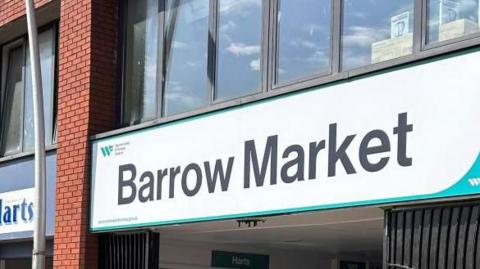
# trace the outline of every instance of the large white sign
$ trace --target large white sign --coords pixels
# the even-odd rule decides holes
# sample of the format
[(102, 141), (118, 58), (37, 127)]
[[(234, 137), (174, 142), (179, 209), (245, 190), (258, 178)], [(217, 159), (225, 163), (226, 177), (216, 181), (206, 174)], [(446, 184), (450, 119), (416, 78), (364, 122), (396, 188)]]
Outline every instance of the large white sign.
[(480, 164), (476, 161), (479, 154), (480, 138), (480, 52), (456, 56), (322, 87), (134, 132), (97, 140), (93, 142), (91, 229), (97, 231), (258, 215), (263, 215), (341, 207), (472, 194), (480, 192)]
[(2, 193), (0, 193), (0, 234), (29, 231), (33, 231), (33, 217), (34, 212), (33, 197), (34, 196), (33, 187), (28, 189), (25, 189)]

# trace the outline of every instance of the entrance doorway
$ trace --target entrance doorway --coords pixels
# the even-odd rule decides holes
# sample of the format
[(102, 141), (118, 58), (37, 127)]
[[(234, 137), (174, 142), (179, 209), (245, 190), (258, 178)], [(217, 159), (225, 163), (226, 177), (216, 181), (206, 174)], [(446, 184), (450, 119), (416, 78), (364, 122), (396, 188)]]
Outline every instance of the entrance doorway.
[(280, 269), (294, 268), (311, 269), (379, 269), (382, 265), (384, 214), (383, 210), (373, 207), (356, 208), (265, 217), (165, 226), (154, 229), (160, 234), (160, 268), (176, 269), (225, 268)]

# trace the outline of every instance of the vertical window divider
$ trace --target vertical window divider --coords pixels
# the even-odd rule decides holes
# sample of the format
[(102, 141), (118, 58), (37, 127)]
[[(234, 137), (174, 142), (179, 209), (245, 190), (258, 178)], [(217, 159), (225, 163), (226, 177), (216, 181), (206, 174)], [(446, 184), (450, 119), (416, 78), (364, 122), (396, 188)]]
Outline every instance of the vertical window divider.
[(412, 53), (415, 54), (421, 51), (424, 46), (425, 42), (424, 35), (425, 37), (424, 30), (425, 30), (424, 26), (424, 22), (423, 20), (425, 16), (424, 17), (424, 13), (425, 9), (423, 4), (427, 2), (423, 0), (416, 0), (414, 3), (414, 18), (413, 35), (414, 33), (413, 40), (413, 48)]
[(268, 68), (267, 83), (267, 91), (272, 90), (275, 85), (277, 80), (277, 76), (278, 54), (278, 18), (279, 2), (282, 0), (270, 0), (270, 16), (268, 20), (270, 25), (269, 30), (270, 34), (269, 35), (269, 43), (267, 47), (268, 55), (268, 60), (267, 64)]
[(27, 59), (28, 61), (27, 56), (28, 44), (29, 40), (26, 38), (22, 38), (23, 61), (22, 65), (22, 77), (23, 81), (21, 97), (22, 103), (21, 113), (21, 117), (20, 140), (20, 150), (16, 152), (23, 152), (24, 146), (24, 138), (25, 118), (25, 114), (26, 100), (25, 96), (26, 88), (26, 80), (27, 72), (26, 74)]
[[(7, 83), (6, 83), (9, 70), (9, 62), (11, 57), (10, 54), (10, 50), (20, 41), (16, 41), (11, 43), (3, 46), (1, 52), (2, 56), (1, 61), (2, 59), (2, 65), (0, 81), (1, 82), (0, 89), (1, 93), (0, 104), (0, 149), (3, 152), (5, 146), (3, 141), (5, 134), (5, 128), (4, 124), (6, 116), (7, 111), (6, 110), (6, 103), (8, 100), (8, 94), (6, 91)], [(4, 57), (5, 54), (8, 54), (8, 57)]]
[(119, 16), (120, 24), (118, 25), (119, 33), (119, 40), (118, 44), (120, 57), (118, 57), (121, 66), (117, 73), (121, 75), (120, 86), (118, 90), (120, 94), (120, 102), (118, 114), (119, 116), (118, 122), (119, 126), (129, 126), (125, 122), (125, 112), (126, 108), (125, 101), (125, 93), (126, 83), (125, 81), (127, 77), (125, 73), (126, 73), (126, 66), (127, 28), (128, 14), (127, 16), (128, 5), (128, 1), (119, 1)]
[(342, 41), (341, 32), (342, 14), (343, 16), (342, 7), (342, 0), (330, 0), (333, 2), (331, 3), (332, 9), (331, 17), (332, 22), (331, 31), (332, 36), (331, 39), (331, 47), (332, 45), (331, 52), (331, 73), (336, 74), (340, 72), (341, 54), (341, 45)]
[(207, 69), (207, 84), (208, 91), (209, 105), (213, 104), (216, 94), (216, 69), (217, 47), (217, 36), (218, 12), (218, 0), (209, 0), (209, 27), (208, 36)]
[(158, 33), (157, 33), (159, 40), (157, 48), (157, 74), (156, 78), (157, 96), (157, 118), (163, 117), (164, 111), (164, 102), (165, 76), (165, 68), (166, 64), (164, 60), (165, 58), (164, 52), (165, 54), (165, 19), (166, 5), (165, 0), (158, 0)]
[[(53, 52), (55, 56), (53, 76), (53, 100), (52, 102), (53, 106), (52, 133), (52, 145), (57, 144), (57, 134), (58, 104), (57, 99), (58, 101), (58, 84), (59, 60), (59, 40), (58, 35), (59, 24), (58, 20), (53, 26), (53, 36), (54, 52)], [(123, 78), (121, 81), (123, 82)]]
[(0, 73), (0, 152), (4, 151), (3, 150), (4, 125), (5, 117), (6, 93), (6, 74), (8, 69), (9, 68), (5, 66), (8, 65), (8, 58), (4, 57), (6, 49), (3, 45), (0, 52), (1, 54), (0, 58), (1, 62)]
[(271, 19), (271, 0), (262, 1), (262, 24), (261, 47), (260, 67), (261, 73), (261, 92), (267, 92), (269, 85), (269, 61), (271, 52), (269, 50), (270, 36), (271, 32), (270, 30), (271, 22), (270, 17)]
[(427, 46), (428, 25), (428, 0), (419, 0), (416, 2), (421, 2), (417, 5), (421, 6), (421, 10), (419, 11), (420, 21), (420, 29), (417, 29), (417, 31), (420, 36), (420, 45), (419, 43), (420, 48), (419, 51), (425, 50), (426, 44)]

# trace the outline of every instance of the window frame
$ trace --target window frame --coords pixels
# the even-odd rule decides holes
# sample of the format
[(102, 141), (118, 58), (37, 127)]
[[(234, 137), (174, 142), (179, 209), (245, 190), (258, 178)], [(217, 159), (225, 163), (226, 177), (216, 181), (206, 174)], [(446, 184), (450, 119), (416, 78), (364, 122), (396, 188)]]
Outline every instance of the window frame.
[[(24, 151), (24, 134), (23, 132), (25, 123), (24, 119), (25, 107), (25, 97), (26, 85), (25, 87), (27, 53), (28, 47), (28, 33), (24, 33), (8, 40), (0, 45), (0, 151), (3, 151), (3, 138), (5, 129), (3, 124), (5, 115), (3, 102), (4, 98), (7, 98), (5, 93), (6, 81), (2, 80), (2, 78), (7, 76), (7, 67), (4, 65), (8, 65), (3, 57), (6, 49), (11, 50), (15, 48), (22, 47), (23, 52), (22, 75), (22, 118), (20, 144), (20, 150), (14, 152), (6, 155), (0, 155), (0, 162), (6, 161), (30, 155), (34, 153), (33, 151)], [(52, 120), (53, 126), (50, 126), (52, 133), (51, 144), (46, 144), (46, 151), (57, 148), (57, 143), (58, 95), (58, 73), (59, 59), (58, 55), (59, 49), (58, 28), (59, 20), (55, 20), (38, 27), (38, 35), (50, 30), (52, 31), (53, 52), (55, 56), (54, 63), (54, 72), (52, 72), (53, 91), (50, 109), (53, 111)]]
[(278, 44), (279, 42), (279, 34), (278, 13), (280, 10), (280, 5), (282, 0), (271, 0), (272, 4), (271, 18), (269, 22), (271, 26), (271, 51), (272, 56), (269, 63), (271, 75), (269, 79), (270, 90), (276, 90), (303, 82), (332, 75), (337, 72), (339, 67), (338, 63), (339, 51), (335, 47), (339, 44), (337, 37), (338, 33), (336, 28), (338, 23), (336, 19), (340, 19), (336, 16), (339, 8), (336, 4), (338, 4), (338, 1), (330, 0), (330, 53), (329, 57), (330, 63), (328, 71), (322, 71), (314, 74), (302, 76), (285, 82), (278, 83), (278, 78), (279, 48)]
[[(2, 60), (1, 70), (2, 70), (0, 79), (1, 81), (1, 86), (0, 90), (2, 97), (0, 100), (1, 115), (0, 116), (0, 152), (0, 156), (8, 156), (17, 154), (23, 152), (24, 142), (24, 128), (25, 94), (25, 80), (26, 72), (25, 68), (26, 54), (26, 47), (25, 45), (26, 41), (26, 37), (21, 37), (16, 40), (6, 43), (2, 47), (1, 54), (2, 52), (1, 62)], [(21, 118), (20, 129), (19, 133), (21, 134), (19, 141), (19, 150), (12, 151), (8, 154), (3, 154), (4, 151), (7, 145), (4, 142), (4, 138), (6, 131), (6, 126), (3, 124), (6, 122), (6, 118), (10, 116), (11, 112), (6, 110), (7, 105), (5, 104), (11, 100), (11, 93), (7, 93), (6, 90), (8, 78), (10, 72), (9, 68), (11, 55), (12, 51), (17, 49), (21, 49), (22, 61), (21, 65), (22, 71), (22, 80), (21, 103)], [(3, 56), (8, 54), (8, 58)], [(6, 78), (3, 81), (2, 78)]]
[(218, 54), (219, 49), (217, 40), (219, 35), (218, 24), (220, 16), (219, 7), (220, 7), (219, 0), (209, 0), (213, 3), (211, 7), (213, 9), (210, 15), (212, 22), (210, 26), (209, 45), (209, 59), (211, 56), (211, 66), (208, 67), (209, 80), (209, 94), (211, 95), (209, 106), (245, 97), (260, 95), (268, 91), (267, 84), (268, 72), (267, 68), (269, 59), (268, 54), (268, 44), (270, 39), (269, 22), (271, 5), (271, 1), (261, 0), (261, 18), (260, 61), (260, 87), (253, 89), (251, 93), (241, 95), (236, 97), (224, 99), (217, 99), (218, 87), (217, 89), (218, 78), (217, 74)]
[[(478, 25), (479, 29), (477, 32), (473, 33), (442, 41), (428, 42), (429, 20), (429, 1), (433, 0), (422, 0), (422, 4), (423, 14), (422, 23), (421, 27), (424, 34), (422, 37), (422, 50), (426, 50), (435, 49), (443, 47), (450, 45), (456, 44), (473, 39), (480, 38), (480, 24)], [(479, 23), (480, 22), (480, 18), (478, 18)], [(479, 15), (480, 17), (480, 10)], [(479, 3), (480, 6), (480, 0)]]
[[(331, 61), (330, 72), (317, 74), (300, 78), (287, 82), (275, 85), (277, 43), (276, 43), (278, 27), (276, 22), (279, 0), (265, 0), (263, 6), (262, 49), (261, 65), (262, 81), (262, 91), (248, 95), (242, 96), (227, 100), (219, 100), (214, 103), (214, 86), (211, 80), (215, 78), (215, 58), (210, 50), (217, 50), (214, 46), (216, 40), (210, 37), (216, 37), (216, 32), (212, 29), (216, 29), (218, 21), (218, 5), (217, 0), (210, 0), (210, 27), (208, 66), (207, 70), (209, 87), (210, 101), (207, 106), (165, 117), (163, 113), (155, 119), (142, 122), (138, 124), (130, 125), (122, 124), (124, 100), (123, 87), (120, 87), (121, 99), (120, 108), (121, 112), (118, 121), (119, 129), (102, 134), (94, 135), (92, 139), (106, 137), (120, 133), (128, 132), (212, 112), (235, 106), (258, 101), (281, 95), (314, 87), (324, 86), (330, 83), (347, 79), (407, 64), (445, 54), (473, 47), (480, 46), (480, 32), (445, 41), (427, 44), (426, 35), (428, 28), (428, 0), (413, 0), (413, 13), (414, 18), (413, 29), (413, 43), (412, 54), (348, 70), (342, 70), (341, 64), (342, 48), (343, 0), (331, 0)], [(125, 78), (123, 58), (121, 62), (122, 84)], [(156, 89), (163, 103), (163, 87)], [(120, 33), (119, 45), (122, 47), (126, 40)], [(125, 4), (120, 9), (120, 14), (128, 12)], [(124, 18), (120, 23), (119, 30), (126, 25)], [(164, 42), (159, 42), (161, 49), (163, 49)], [(158, 0), (163, 8), (164, 0)], [(159, 29), (163, 30), (163, 24)], [(162, 61), (162, 72), (164, 67)]]

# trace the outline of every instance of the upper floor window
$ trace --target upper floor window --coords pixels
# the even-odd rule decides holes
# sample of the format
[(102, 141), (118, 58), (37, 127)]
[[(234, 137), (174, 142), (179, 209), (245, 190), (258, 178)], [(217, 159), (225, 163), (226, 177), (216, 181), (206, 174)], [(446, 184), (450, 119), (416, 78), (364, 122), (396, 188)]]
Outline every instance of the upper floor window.
[(428, 31), (427, 38), (429, 43), (439, 42), (461, 37), (480, 32), (480, 6), (478, 0), (428, 0)]
[(330, 71), (331, 61), (331, 0), (279, 0), (277, 18), (277, 61), (275, 73), (275, 82), (279, 84), (302, 78), (311, 76), (317, 74), (324, 74)]
[(209, 103), (208, 74), (208, 48), (209, 26), (209, 0), (196, 0), (192, 1), (180, 0), (166, 0), (167, 6), (165, 25), (165, 60), (164, 109), (163, 113), (167, 116), (191, 110), (205, 106)]
[(248, 95), (257, 92), (261, 90), (262, 43), (262, 4), (263, 0), (218, 0), (218, 26), (216, 44), (217, 55), (216, 68), (216, 84), (215, 99), (222, 100)]
[[(368, 72), (446, 52), (436, 47), (467, 39), (478, 40), (480, 13), (479, 0), (397, 0), (393, 1), (377, 0), (125, 0), (125, 33), (123, 61), (124, 79), (122, 101), (122, 124), (129, 125), (192, 111), (204, 111), (270, 95), (269, 91), (304, 88)], [(461, 46), (470, 46), (475, 43), (463, 42)]]
[[(1, 113), (0, 156), (10, 155), (22, 152), (28, 152), (33, 151), (34, 147), (33, 109), (30, 58), (28, 50), (28, 42), (26, 38), (22, 38), (2, 46), (2, 57), (0, 103)], [(46, 145), (52, 145), (54, 140), (55, 120), (56, 116), (55, 111), (55, 68), (56, 64), (55, 53), (56, 49), (55, 44), (56, 41), (54, 29), (49, 29), (40, 33), (38, 37), (41, 62), (42, 79), (44, 99), (45, 127), (45, 141)]]
[(413, 46), (414, 4), (414, 0), (397, 0), (393, 1), (375, 0), (343, 0), (342, 46), (342, 69), (352, 69), (400, 57), (411, 54)]
[(127, 14), (126, 23), (125, 56), (122, 122), (127, 125), (145, 121), (164, 116), (170, 116), (204, 107), (214, 102), (227, 100), (256, 93), (262, 91), (263, 49), (264, 45), (263, 24), (264, 0), (219, 0), (214, 2), (207, 0), (129, 0), (126, 4)]

